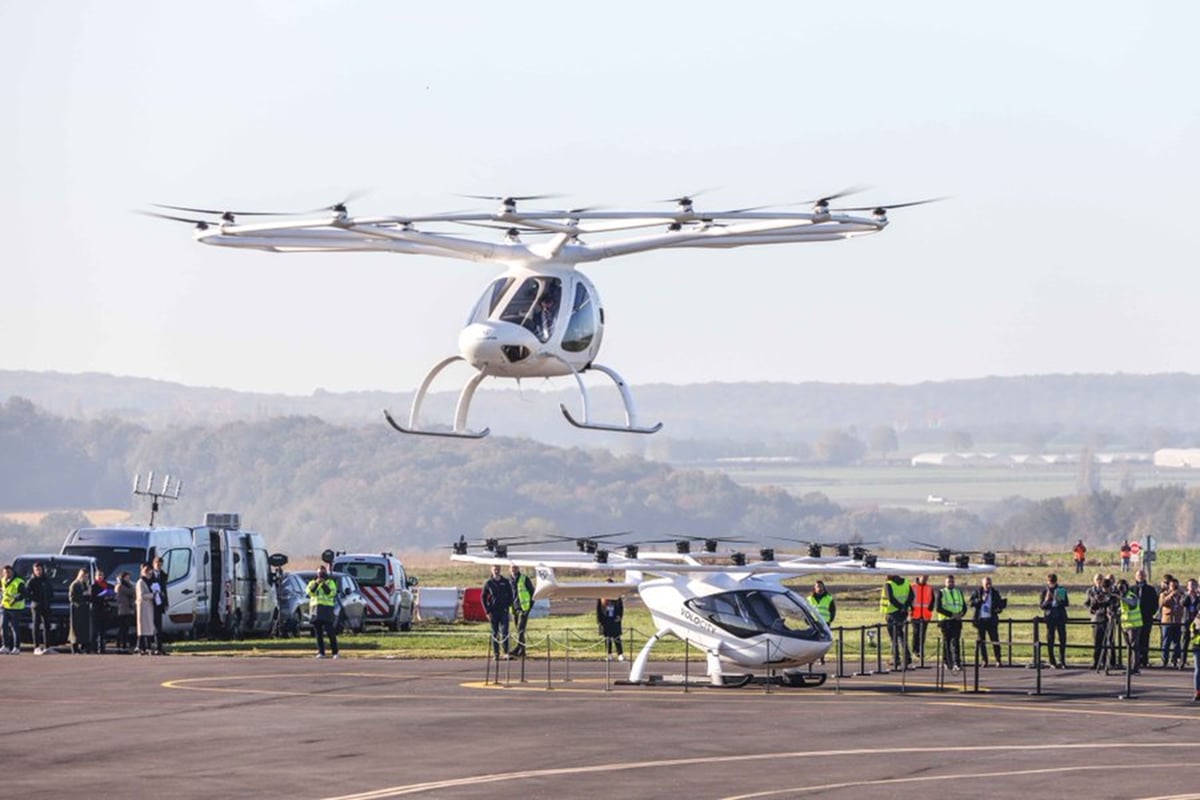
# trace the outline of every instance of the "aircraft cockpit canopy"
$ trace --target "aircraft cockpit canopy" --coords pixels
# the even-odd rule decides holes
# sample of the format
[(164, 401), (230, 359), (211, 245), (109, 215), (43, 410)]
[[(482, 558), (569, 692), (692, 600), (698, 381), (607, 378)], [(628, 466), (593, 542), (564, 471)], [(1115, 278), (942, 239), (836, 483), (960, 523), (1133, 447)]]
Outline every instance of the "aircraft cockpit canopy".
[[(602, 319), (586, 284), (577, 278), (564, 287), (564, 281), (556, 276), (538, 275), (519, 280), (508, 276), (497, 279), (485, 291), (471, 313), (468, 323), (496, 320), (522, 326), (544, 343), (555, 337), (557, 330), (565, 324), (561, 345), (564, 350), (571, 353), (582, 353), (590, 347), (597, 336)], [(563, 310), (564, 294), (568, 307)]]
[(825, 628), (819, 624), (811, 612), (789, 592), (769, 591), (754, 589), (728, 592), (689, 599), (686, 604), (690, 609), (715, 625), (740, 638), (767, 634), (814, 640), (823, 640), (829, 638)]

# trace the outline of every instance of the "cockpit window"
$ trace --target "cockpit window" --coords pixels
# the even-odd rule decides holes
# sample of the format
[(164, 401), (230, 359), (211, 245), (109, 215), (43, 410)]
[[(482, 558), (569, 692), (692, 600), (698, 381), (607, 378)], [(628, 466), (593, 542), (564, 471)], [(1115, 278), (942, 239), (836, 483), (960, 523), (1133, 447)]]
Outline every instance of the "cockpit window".
[(694, 598), (685, 603), (695, 612), (719, 627), (741, 638), (765, 634), (781, 635), (798, 638), (822, 640), (828, 637), (823, 626), (819, 625), (809, 610), (788, 591), (746, 590)]
[(527, 278), (515, 292), (500, 316), (501, 320), (521, 325), (536, 335), (540, 341), (547, 342), (554, 333), (555, 322), (559, 312), (562, 289), (560, 278), (545, 276)]
[(514, 280), (510, 277), (501, 277), (493, 282), (484, 293), (473, 310), (468, 320), (468, 324), (483, 321), (490, 317), (495, 310), (499, 302)]
[(568, 352), (581, 352), (586, 350), (591, 344), (597, 329), (595, 307), (588, 291), (583, 282), (579, 281), (576, 285), (570, 318), (562, 342), (563, 349)]

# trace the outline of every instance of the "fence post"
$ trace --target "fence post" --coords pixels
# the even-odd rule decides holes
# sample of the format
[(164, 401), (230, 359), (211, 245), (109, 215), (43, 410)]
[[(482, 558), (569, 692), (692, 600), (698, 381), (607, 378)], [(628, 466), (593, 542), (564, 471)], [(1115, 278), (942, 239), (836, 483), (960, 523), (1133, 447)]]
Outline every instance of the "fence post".
[(840, 625), (837, 631), (837, 663), (836, 676), (839, 680), (842, 677), (844, 656), (844, 630)]
[[(1043, 645), (1038, 638), (1035, 632), (1033, 647), (1034, 668), (1036, 673), (1035, 678), (1035, 690), (1032, 694), (1039, 696), (1042, 694), (1042, 661), (1041, 654)], [(1035, 620), (1035, 631), (1037, 622)]]
[(572, 629), (568, 628), (565, 632), (565, 652), (564, 675), (564, 683), (569, 683), (572, 681), (570, 671), (571, 661), (570, 648)]
[(690, 670), (690, 638), (684, 638), (685, 646), (684, 682), (684, 693), (688, 693), (688, 689)]

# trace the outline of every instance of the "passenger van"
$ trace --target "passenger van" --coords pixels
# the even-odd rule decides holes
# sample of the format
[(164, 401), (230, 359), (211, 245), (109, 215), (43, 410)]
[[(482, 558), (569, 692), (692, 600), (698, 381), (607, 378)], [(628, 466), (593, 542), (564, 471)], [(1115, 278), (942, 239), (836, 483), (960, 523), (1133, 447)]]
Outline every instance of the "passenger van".
[(192, 527), (144, 527), (80, 528), (67, 535), (61, 554), (93, 557), (110, 580), (123, 571), (129, 571), (136, 581), (141, 564), (162, 556), (167, 577), (168, 607), (164, 615), (164, 633), (175, 636), (269, 633), (278, 611), (265, 542), (260, 533), (240, 530), (240, 515), (233, 513), (207, 514), (204, 525)]

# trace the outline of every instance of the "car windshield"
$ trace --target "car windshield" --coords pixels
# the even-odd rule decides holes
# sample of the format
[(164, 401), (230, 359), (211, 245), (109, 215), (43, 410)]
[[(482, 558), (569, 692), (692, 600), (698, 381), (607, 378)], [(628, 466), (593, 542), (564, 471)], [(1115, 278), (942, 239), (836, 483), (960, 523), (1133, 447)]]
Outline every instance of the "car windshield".
[(66, 550), (70, 555), (81, 556), (88, 556), (95, 558), (104, 574), (110, 581), (114, 581), (121, 572), (126, 571), (136, 578), (140, 573), (140, 565), (146, 561), (146, 551), (141, 548), (117, 548), (105, 546), (70, 545)]
[(385, 565), (380, 563), (356, 562), (338, 564), (339, 569), (353, 577), (359, 585), (368, 586), (384, 586), (386, 582), (386, 572)]
[[(80, 568), (90, 567), (90, 562), (84, 559), (62, 558), (40, 559), (44, 567), (44, 574), (49, 581), (55, 593), (66, 593), (69, 586), (76, 578)], [(13, 564), (14, 573), (27, 578), (33, 574), (34, 559), (17, 559)]]

